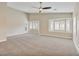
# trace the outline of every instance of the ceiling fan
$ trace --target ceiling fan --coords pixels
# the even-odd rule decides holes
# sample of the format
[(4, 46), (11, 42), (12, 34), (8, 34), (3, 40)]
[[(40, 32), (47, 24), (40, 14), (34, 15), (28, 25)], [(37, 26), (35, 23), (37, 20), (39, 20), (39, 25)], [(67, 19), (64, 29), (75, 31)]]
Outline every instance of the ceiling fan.
[(42, 8), (42, 3), (44, 2), (38, 2), (40, 3), (40, 7), (37, 9), (39, 9), (39, 13), (40, 13), (44, 10), (51, 9), (53, 7), (47, 7), (49, 6), (43, 7)]

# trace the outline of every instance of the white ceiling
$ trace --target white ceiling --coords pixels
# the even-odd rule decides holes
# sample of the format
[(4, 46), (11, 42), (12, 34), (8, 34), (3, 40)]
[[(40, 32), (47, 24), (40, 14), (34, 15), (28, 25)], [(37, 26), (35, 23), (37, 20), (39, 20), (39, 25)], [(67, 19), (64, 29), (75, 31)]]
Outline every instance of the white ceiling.
[[(57, 12), (55, 13), (60, 12), (73, 12), (74, 7), (75, 3), (73, 2), (43, 2), (42, 5), (42, 7), (48, 7), (49, 6), (53, 8), (46, 10), (41, 11), (44, 13), (52, 13)], [(7, 5), (8, 6), (12, 8), (14, 8), (18, 10), (23, 11), (27, 13), (38, 13), (39, 11), (39, 9), (38, 9), (40, 6), (39, 2), (8, 2)], [(54, 10), (55, 9), (57, 10)]]

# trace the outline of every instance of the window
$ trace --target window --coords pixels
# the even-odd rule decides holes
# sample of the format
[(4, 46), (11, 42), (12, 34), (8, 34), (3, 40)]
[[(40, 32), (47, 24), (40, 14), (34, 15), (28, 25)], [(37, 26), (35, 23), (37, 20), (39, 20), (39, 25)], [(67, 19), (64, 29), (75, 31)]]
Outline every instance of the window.
[(54, 27), (53, 24), (54, 24), (53, 20), (49, 20), (49, 32), (52, 31), (54, 31)]
[(63, 21), (60, 21), (60, 29), (61, 31), (65, 31), (65, 21), (61, 20)]
[(54, 21), (55, 23), (55, 31), (65, 31), (65, 21), (63, 20), (58, 20)]
[(70, 31), (71, 27), (71, 20), (66, 20), (66, 32), (71, 32), (71, 29)]
[(34, 21), (29, 21), (29, 29), (38, 30), (39, 30), (39, 21), (37, 20), (32, 20)]
[(61, 19), (57, 20), (49, 20), (49, 32), (54, 32), (58, 31), (61, 32), (59, 31), (64, 32), (71, 32), (72, 30), (71, 29), (72, 25), (71, 27), (72, 23), (71, 25), (71, 19)]
[(57, 31), (61, 28), (59, 26), (60, 24), (57, 20), (55, 23), (55, 31)]
[(28, 28), (32, 29), (32, 21), (29, 22), (30, 27)]

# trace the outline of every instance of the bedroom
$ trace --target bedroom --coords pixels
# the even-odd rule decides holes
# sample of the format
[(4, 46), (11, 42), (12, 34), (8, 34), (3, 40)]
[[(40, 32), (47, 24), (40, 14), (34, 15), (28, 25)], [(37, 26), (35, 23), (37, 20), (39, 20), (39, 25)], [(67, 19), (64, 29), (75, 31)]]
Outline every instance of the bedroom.
[(70, 56), (75, 55), (75, 56), (79, 55), (78, 52), (79, 50), (78, 45), (79, 47), (78, 33), (77, 34), (78, 30), (78, 29), (76, 25), (78, 25), (77, 21), (78, 17), (77, 16), (79, 11), (78, 11), (79, 9), (77, 5), (78, 3), (79, 5), (79, 3), (73, 2), (12, 2), (2, 3), (1, 1), (0, 6), (1, 6), (0, 8), (0, 12), (3, 12), (0, 15), (1, 16), (0, 19), (1, 24), (0, 27), (1, 27), (0, 32), (1, 33), (0, 36), (0, 43), (1, 41), (0, 46), (0, 55), (10, 55), (14, 56), (15, 54), (15, 56), (19, 55), (28, 56), (26, 55), (35, 56), (41, 56), (39, 55), (44, 56), (42, 55), (47, 56), (45, 55), (50, 56), (61, 56), (59, 55), (64, 56), (62, 55), (66, 56)]

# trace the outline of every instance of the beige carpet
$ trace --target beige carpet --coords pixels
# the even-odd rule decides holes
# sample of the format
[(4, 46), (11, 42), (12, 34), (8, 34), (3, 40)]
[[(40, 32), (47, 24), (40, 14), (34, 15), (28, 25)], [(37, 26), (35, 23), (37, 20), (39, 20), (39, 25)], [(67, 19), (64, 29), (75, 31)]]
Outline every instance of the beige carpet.
[(5, 56), (62, 56), (60, 55), (65, 56), (74, 56), (72, 55), (76, 56), (78, 55), (78, 54), (76, 50), (72, 40), (66, 39), (57, 38), (53, 37), (41, 36), (34, 34), (23, 34), (21, 35), (14, 36), (12, 37), (8, 37), (8, 41), (0, 43), (0, 55)]

